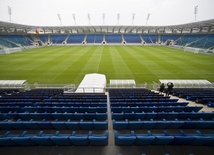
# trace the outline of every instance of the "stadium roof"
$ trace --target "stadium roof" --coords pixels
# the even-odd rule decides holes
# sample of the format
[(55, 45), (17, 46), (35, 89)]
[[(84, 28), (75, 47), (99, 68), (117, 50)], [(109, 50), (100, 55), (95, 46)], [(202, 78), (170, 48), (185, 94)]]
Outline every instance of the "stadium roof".
[(24, 25), (8, 22), (4, 22), (0, 21), (0, 33), (3, 34), (12, 34), (16, 33), (20, 34), (35, 33), (35, 29), (39, 29), (41, 33), (49, 34), (47, 33), (56, 34), (65, 34), (69, 33), (73, 34), (80, 33), (84, 34), (97, 33), (127, 33), (131, 34), (142, 33), (213, 33), (214, 31), (214, 19), (203, 21), (189, 23), (185, 24), (168, 26), (126, 26), (119, 25), (111, 26), (106, 25), (94, 26), (38, 26)]

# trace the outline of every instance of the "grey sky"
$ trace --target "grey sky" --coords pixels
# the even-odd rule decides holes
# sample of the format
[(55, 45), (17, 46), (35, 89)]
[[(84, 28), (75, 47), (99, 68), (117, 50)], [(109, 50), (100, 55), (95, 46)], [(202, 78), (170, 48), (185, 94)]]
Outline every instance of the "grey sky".
[(103, 25), (102, 14), (105, 13), (105, 25), (117, 25), (117, 14), (120, 13), (120, 25), (132, 25), (132, 14), (135, 12), (134, 25), (145, 25), (148, 13), (151, 13), (150, 18), (147, 25), (174, 25), (188, 23), (194, 21), (194, 7), (198, 4), (198, 11), (197, 20), (199, 21), (211, 19), (214, 19), (214, 0), (0, 0), (0, 21), (9, 21), (8, 6), (12, 7), (12, 21), (16, 23), (22, 24), (44, 26), (59, 26), (60, 24), (57, 14), (61, 15), (62, 22), (64, 26), (70, 26), (74, 25), (72, 14), (75, 14), (76, 20), (76, 25), (89, 25), (87, 13), (90, 13), (91, 21), (91, 25)]

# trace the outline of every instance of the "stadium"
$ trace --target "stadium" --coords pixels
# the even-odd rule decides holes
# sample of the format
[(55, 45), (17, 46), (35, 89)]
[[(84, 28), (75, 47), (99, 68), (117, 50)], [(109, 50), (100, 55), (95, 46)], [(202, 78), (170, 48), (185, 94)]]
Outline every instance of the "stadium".
[[(67, 26), (42, 26), (22, 24), (9, 21), (0, 21), (0, 150), (2, 154), (24, 154), (41, 155), (45, 154), (68, 155), (72, 154), (87, 155), (197, 155), (205, 154), (210, 155), (214, 154), (214, 111), (214, 18), (209, 20), (197, 21), (182, 24), (161, 26), (139, 25), (90, 25), (81, 26), (77, 25)], [(173, 83), (173, 89), (169, 90), (168, 83)], [(160, 89), (162, 82), (165, 86), (162, 92)], [(58, 14), (61, 23), (61, 18)]]

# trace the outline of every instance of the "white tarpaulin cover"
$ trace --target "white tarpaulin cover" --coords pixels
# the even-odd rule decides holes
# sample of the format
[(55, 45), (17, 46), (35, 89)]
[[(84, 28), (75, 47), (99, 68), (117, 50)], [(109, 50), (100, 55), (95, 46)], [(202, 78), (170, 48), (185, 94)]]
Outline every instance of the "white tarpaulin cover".
[(86, 74), (82, 81), (81, 82), (79, 86), (75, 92), (78, 93), (103, 93), (105, 92), (106, 84), (106, 76), (102, 74), (92, 73), (94, 74)]
[(114, 80), (110, 80), (110, 86), (113, 87), (120, 87), (125, 86), (123, 87), (130, 86), (135, 87), (136, 85), (135, 80), (131, 79), (122, 79), (124, 80), (120, 79), (116, 79)]
[(161, 83), (168, 84), (166, 83), (171, 82), (173, 83), (175, 87), (206, 87), (212, 85), (212, 83), (206, 80), (180, 80), (176, 79), (178, 80), (174, 79), (161, 79), (159, 80)]
[(0, 80), (0, 88), (22, 88), (23, 86), (26, 82), (26, 80)]

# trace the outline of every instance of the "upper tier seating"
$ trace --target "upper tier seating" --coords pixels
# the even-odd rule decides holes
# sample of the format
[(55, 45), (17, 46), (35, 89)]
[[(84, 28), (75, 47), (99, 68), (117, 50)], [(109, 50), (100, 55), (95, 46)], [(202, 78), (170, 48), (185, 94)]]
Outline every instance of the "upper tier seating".
[(69, 36), (67, 40), (67, 44), (80, 44), (84, 41), (85, 35), (83, 34), (73, 34)]
[(142, 43), (142, 41), (139, 35), (140, 34), (125, 34), (123, 35), (124, 37), (124, 41), (125, 39), (126, 43)]
[(66, 39), (67, 35), (50, 35), (50, 42), (54, 44), (62, 44)]
[(28, 36), (20, 35), (1, 35), (0, 37), (4, 38), (6, 40), (2, 41), (4, 39), (1, 39), (0, 44), (3, 43), (3, 45), (6, 45), (8, 47), (25, 46), (30, 46), (31, 44), (30, 40), (29, 40)]
[(120, 34), (106, 34), (105, 37), (105, 41), (108, 43), (122, 43), (122, 35)]
[(142, 37), (144, 42), (146, 42), (148, 44), (156, 44), (156, 43), (158, 40), (158, 36), (157, 35), (149, 34), (143, 34)]
[(88, 34), (86, 39), (86, 43), (102, 43), (103, 39), (103, 35), (101, 34)]

